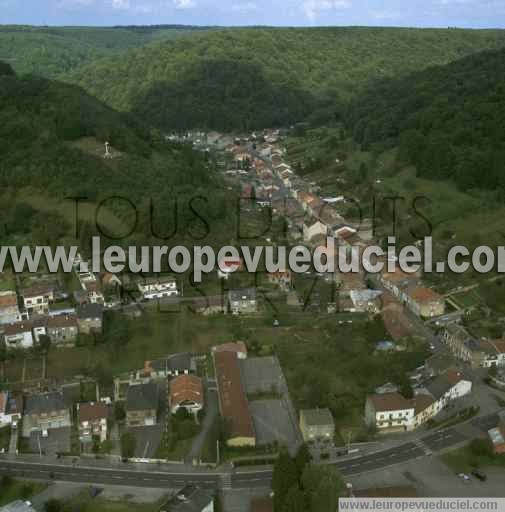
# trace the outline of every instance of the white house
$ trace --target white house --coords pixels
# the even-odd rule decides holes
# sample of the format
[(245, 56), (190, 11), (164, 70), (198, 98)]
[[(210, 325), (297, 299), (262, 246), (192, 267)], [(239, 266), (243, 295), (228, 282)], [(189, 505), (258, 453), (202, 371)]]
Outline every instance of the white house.
[(18, 348), (27, 349), (33, 346), (34, 342), (31, 323), (27, 322), (20, 322), (4, 326), (4, 339), (7, 349)]
[(388, 432), (412, 430), (414, 427), (414, 421), (415, 411), (413, 403), (405, 398), (400, 394), (396, 392), (391, 393), (377, 394), (369, 395), (366, 400), (365, 409), (365, 420), (368, 425), (377, 429), (378, 432)]
[(447, 406), (450, 401), (460, 398), (470, 393), (472, 389), (472, 382), (466, 378), (462, 373), (455, 370), (450, 369), (437, 377), (425, 387), (434, 399), (433, 414), (435, 415)]
[(316, 221), (310, 224), (304, 224), (303, 229), (303, 236), (304, 240), (308, 242), (317, 236), (327, 236), (327, 226), (317, 219)]
[(23, 289), (20, 294), (23, 300), (23, 305), (29, 316), (33, 314), (39, 314), (44, 315), (49, 312), (49, 304), (54, 301), (54, 288), (49, 285), (39, 285)]
[(175, 278), (168, 276), (169, 277), (152, 278), (148, 278), (138, 283), (138, 288), (144, 299), (157, 299), (165, 297), (176, 296), (178, 295), (177, 282)]
[(5, 392), (0, 392), (0, 427), (7, 425), (16, 425), (20, 419), (22, 414), (22, 409), (21, 405), (17, 399), (8, 391), (3, 391)]

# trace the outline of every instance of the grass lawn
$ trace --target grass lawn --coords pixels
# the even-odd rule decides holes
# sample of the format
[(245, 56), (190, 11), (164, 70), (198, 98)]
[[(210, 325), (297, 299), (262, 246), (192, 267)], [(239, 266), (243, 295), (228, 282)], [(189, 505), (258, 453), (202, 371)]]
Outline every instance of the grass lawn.
[(15, 480), (5, 483), (4, 480), (0, 480), (0, 507), (6, 504), (19, 499), (24, 500), (28, 500), (33, 496), (43, 491), (47, 486), (47, 484), (34, 482)]
[(106, 500), (100, 497), (92, 498), (88, 492), (84, 492), (74, 498), (67, 504), (70, 510), (78, 510), (82, 512), (157, 512), (162, 503), (158, 502), (146, 504), (133, 503), (125, 500), (117, 501)]
[(441, 460), (452, 470), (456, 473), (464, 472), (467, 473), (476, 468), (483, 468), (492, 466), (505, 468), (505, 455), (474, 455), (468, 445), (464, 447), (447, 453), (441, 456)]

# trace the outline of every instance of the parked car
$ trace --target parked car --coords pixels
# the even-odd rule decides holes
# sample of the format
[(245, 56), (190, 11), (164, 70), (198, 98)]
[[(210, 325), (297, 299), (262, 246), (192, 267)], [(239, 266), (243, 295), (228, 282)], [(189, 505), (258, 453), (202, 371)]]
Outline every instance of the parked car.
[(470, 473), (478, 479), (483, 482), (487, 480), (487, 475), (482, 472), (476, 469)]
[(470, 479), (469, 475), (468, 475), (464, 473), (460, 473), (459, 472), (458, 477), (464, 480), (465, 481), (469, 481)]

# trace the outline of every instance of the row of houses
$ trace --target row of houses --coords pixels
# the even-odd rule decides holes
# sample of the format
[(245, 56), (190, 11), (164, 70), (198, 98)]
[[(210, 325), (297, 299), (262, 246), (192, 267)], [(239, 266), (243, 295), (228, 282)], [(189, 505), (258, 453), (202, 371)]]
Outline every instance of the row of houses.
[(442, 337), (443, 342), (447, 345), (453, 356), (460, 360), (469, 364), (474, 368), (489, 368), (505, 365), (505, 339), (477, 339), (468, 332), (465, 327), (457, 323), (450, 323), (445, 327)]
[(407, 399), (397, 391), (391, 391), (387, 390), (367, 396), (365, 407), (365, 421), (368, 426), (375, 429), (379, 432), (394, 432), (414, 430), (433, 418), (448, 406), (450, 402), (469, 394), (472, 389), (472, 382), (466, 378), (462, 373), (453, 369), (449, 369), (429, 381), (426, 385), (416, 388), (412, 399)]
[(4, 343), (7, 349), (28, 349), (40, 342), (41, 336), (48, 336), (53, 345), (64, 345), (73, 344), (80, 333), (85, 334), (102, 332), (103, 320), (103, 305), (88, 303), (70, 309), (68, 313), (38, 316), (33, 316), (29, 319), (4, 325), (2, 327)]

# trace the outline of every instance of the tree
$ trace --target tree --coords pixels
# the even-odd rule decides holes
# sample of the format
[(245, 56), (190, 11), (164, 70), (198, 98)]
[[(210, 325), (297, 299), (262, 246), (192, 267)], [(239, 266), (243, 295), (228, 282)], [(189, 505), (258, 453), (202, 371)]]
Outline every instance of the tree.
[(333, 466), (323, 465), (317, 466), (309, 465), (306, 468), (302, 477), (302, 482), (308, 505), (308, 509), (312, 512), (333, 512), (337, 510), (338, 502), (338, 498), (344, 494), (345, 490), (345, 485), (340, 475)]
[(50, 499), (44, 503), (44, 511), (47, 512), (61, 512), (63, 509), (63, 504), (60, 500), (53, 498), (51, 499)]
[(132, 458), (134, 455), (136, 447), (136, 439), (135, 435), (131, 432), (125, 432), (121, 437), (121, 451), (122, 457), (127, 458)]
[(42, 352), (42, 353), (46, 354), (48, 353), (51, 346), (51, 340), (49, 336), (44, 334), (39, 336), (39, 347)]
[(298, 476), (296, 463), (290, 456), (286, 449), (282, 449), (279, 454), (279, 456), (274, 465), (272, 480), (272, 487), (274, 494), (274, 509), (278, 511), (282, 510), (288, 493), (291, 488), (298, 486)]
[(298, 485), (295, 485), (290, 488), (287, 493), (283, 505), (282, 512), (307, 512), (306, 496), (302, 490), (300, 489)]
[(312, 459), (308, 446), (305, 442), (304, 444), (302, 444), (297, 453), (295, 458), (296, 468), (297, 466), (298, 477), (300, 481), (306, 467), (311, 461)]
[(114, 416), (117, 422), (118, 421), (122, 421), (124, 420), (126, 416), (126, 412), (124, 406), (121, 402), (115, 402), (114, 405)]

